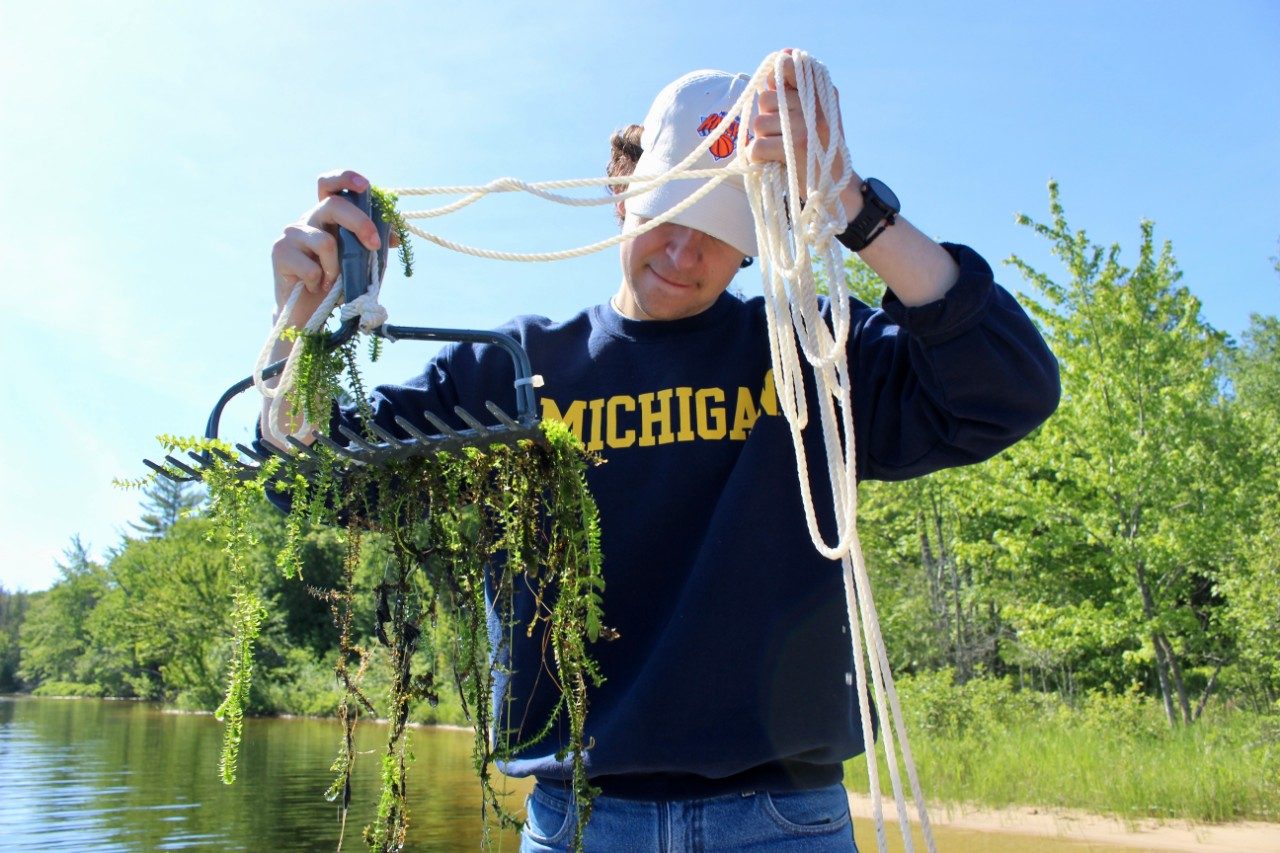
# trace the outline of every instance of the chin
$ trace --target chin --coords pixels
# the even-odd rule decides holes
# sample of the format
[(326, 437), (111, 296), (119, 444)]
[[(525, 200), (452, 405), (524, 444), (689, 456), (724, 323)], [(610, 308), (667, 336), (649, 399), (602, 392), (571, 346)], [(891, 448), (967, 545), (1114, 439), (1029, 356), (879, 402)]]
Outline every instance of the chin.
[(641, 309), (653, 319), (666, 321), (681, 319), (695, 315), (707, 309), (710, 305), (700, 305), (660, 299), (653, 299), (641, 304)]

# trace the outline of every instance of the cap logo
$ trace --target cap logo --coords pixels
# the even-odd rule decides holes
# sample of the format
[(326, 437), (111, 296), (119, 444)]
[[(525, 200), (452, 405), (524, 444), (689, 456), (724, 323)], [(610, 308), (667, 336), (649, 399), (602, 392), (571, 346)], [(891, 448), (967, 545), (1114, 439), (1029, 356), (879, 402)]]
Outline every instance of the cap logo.
[[(724, 132), (714, 141), (709, 150), (714, 160), (718, 161), (734, 155), (740, 124), (740, 119), (736, 118)], [(727, 111), (719, 111), (702, 117), (697, 129), (699, 136), (706, 137), (718, 128), (726, 115)], [(754, 136), (748, 131), (748, 142)]]

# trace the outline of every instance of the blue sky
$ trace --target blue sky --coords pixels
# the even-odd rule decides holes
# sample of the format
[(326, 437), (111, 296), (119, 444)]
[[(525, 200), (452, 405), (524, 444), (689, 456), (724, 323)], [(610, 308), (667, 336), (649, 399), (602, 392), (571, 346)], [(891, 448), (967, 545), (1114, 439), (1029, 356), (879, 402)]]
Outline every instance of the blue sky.
[[(1015, 212), (1046, 215), (1046, 181), (1057, 178), (1070, 221), (1103, 243), (1119, 242), (1133, 258), (1141, 219), (1154, 219), (1158, 238), (1169, 240), (1209, 322), (1237, 336), (1252, 312), (1280, 313), (1280, 283), (1269, 260), (1280, 252), (1280, 6), (1272, 2), (870, 3), (647, 3), (639, 21), (621, 17), (640, 4), (227, 3), (23, 3), (0, 0), (0, 162), (6, 188), (0, 210), (0, 286), (9, 317), (0, 341), (7, 415), (0, 424), (0, 583), (6, 588), (45, 589), (57, 576), (55, 560), (75, 533), (101, 555), (138, 514), (138, 494), (113, 489), (111, 478), (137, 476), (159, 433), (198, 434), (218, 393), (249, 371), (272, 312), (269, 248), (281, 229), (311, 205), (316, 174), (349, 166), (388, 186), (476, 183), (504, 175), (545, 180), (601, 173), (609, 131), (642, 118), (654, 93), (673, 77), (701, 66), (750, 72), (774, 48), (798, 45), (826, 63), (841, 90), (846, 133), (858, 171), (890, 183), (913, 222), (936, 237), (969, 243), (995, 263), (1015, 252), (1057, 272), (1041, 240), (1014, 223)], [(388, 279), (383, 298), (395, 323), (489, 327), (519, 312), (562, 318), (608, 297), (619, 281), (615, 253), (536, 267), (477, 260), (418, 245), (419, 275)], [(615, 228), (607, 208), (579, 210), (503, 197), (436, 223), (439, 231), (461, 241), (521, 252), (594, 243)], [(366, 374), (375, 381), (404, 379), (430, 354), (406, 342)], [(243, 438), (254, 408), (250, 402), (227, 413), (225, 437)], [(760, 289), (750, 269), (737, 280), (748, 295)], [(1024, 287), (1010, 268), (999, 275), (1012, 290)]]

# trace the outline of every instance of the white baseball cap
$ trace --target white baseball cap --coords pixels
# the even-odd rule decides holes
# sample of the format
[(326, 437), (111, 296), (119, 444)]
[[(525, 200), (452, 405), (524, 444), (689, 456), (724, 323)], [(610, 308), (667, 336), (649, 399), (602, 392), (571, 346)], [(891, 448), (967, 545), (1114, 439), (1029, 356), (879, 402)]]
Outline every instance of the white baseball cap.
[[(700, 70), (686, 74), (668, 85), (657, 95), (644, 121), (640, 145), (643, 151), (634, 174), (650, 176), (662, 174), (681, 162), (711, 133), (720, 133), (720, 138), (690, 167), (697, 170), (727, 166), (737, 154), (738, 126), (721, 128), (722, 120), (744, 91), (750, 79), (747, 75), (713, 70)], [(701, 231), (725, 242), (749, 256), (757, 255), (754, 221), (741, 176), (735, 176), (721, 183), (696, 203), (670, 221)], [(626, 200), (626, 212), (642, 217), (655, 218), (690, 196), (703, 185), (700, 180), (679, 180), (667, 183), (651, 191)], [(742, 121), (749, 121), (755, 110), (754, 102)]]

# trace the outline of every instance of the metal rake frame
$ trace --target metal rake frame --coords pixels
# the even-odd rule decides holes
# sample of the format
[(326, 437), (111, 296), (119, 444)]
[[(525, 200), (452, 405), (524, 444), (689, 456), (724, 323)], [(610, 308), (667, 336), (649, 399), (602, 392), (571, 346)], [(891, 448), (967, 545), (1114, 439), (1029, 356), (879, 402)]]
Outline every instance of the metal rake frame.
[[(314, 440), (348, 466), (385, 466), (394, 462), (437, 452), (461, 452), (464, 448), (531, 440), (546, 443), (539, 425), (534, 377), (526, 350), (513, 337), (496, 331), (383, 325), (371, 333), (387, 340), (439, 341), (492, 344), (501, 348), (513, 359), (517, 412), (513, 416), (491, 401), (484, 403), (493, 420), (485, 423), (459, 405), (454, 412), (467, 428), (454, 429), (436, 413), (424, 410), (422, 418), (438, 432), (428, 433), (400, 415), (394, 419), (407, 436), (398, 437), (373, 422), (365, 424), (372, 436), (363, 436), (341, 424), (337, 431), (350, 443), (343, 445), (317, 430)], [(391, 227), (372, 204), (370, 191), (342, 194), (373, 219), (379, 233), (382, 247), (376, 253), (368, 251), (350, 230), (338, 228), (338, 239), (345, 299), (348, 303), (366, 292), (375, 274), (380, 279), (386, 268)], [(205, 452), (187, 451), (188, 461), (166, 454), (163, 465), (146, 458), (143, 462), (155, 472), (179, 483), (201, 480), (206, 469), (215, 464), (214, 455), (236, 467), (237, 476), (244, 480), (257, 478), (270, 457), (238, 442), (235, 447), (249, 462), (215, 448)], [(291, 454), (263, 440), (262, 445), (271, 454), (297, 463), (296, 470), (307, 478), (316, 473), (325, 461), (312, 447), (291, 436), (287, 439), (295, 452)], [(204, 436), (216, 441), (222, 413), (228, 402), (255, 384), (252, 375), (234, 384), (223, 393), (211, 412)], [(331, 334), (326, 346), (331, 350), (349, 341), (357, 332), (359, 319), (352, 317)], [(280, 360), (264, 369), (263, 379), (278, 377), (287, 362)]]

